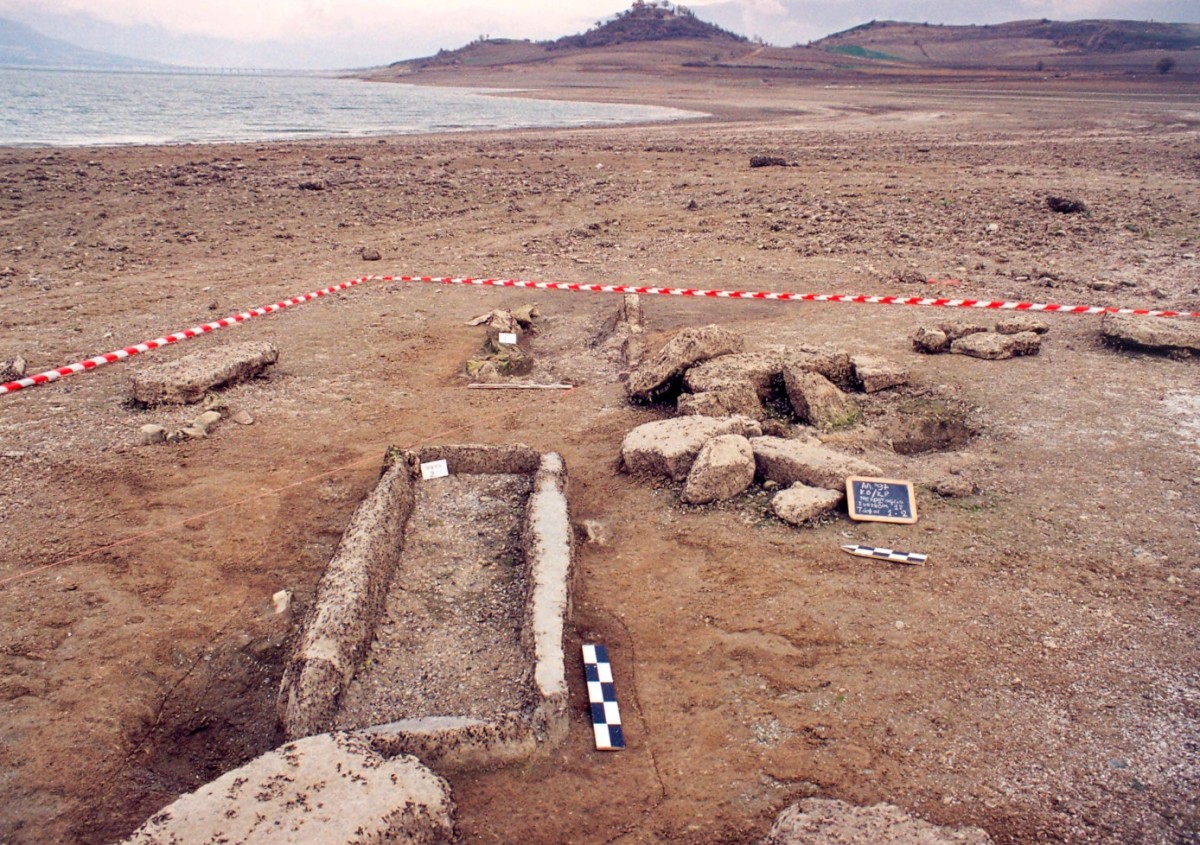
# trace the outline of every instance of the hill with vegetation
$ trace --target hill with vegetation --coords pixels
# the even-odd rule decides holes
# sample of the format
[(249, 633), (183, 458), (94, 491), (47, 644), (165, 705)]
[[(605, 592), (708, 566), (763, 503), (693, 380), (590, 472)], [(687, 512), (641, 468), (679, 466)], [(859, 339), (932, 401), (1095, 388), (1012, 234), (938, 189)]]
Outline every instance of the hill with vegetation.
[(660, 0), (636, 0), (633, 5), (585, 32), (548, 41), (482, 38), (456, 50), (442, 50), (435, 56), (398, 62), (370, 74), (373, 79), (390, 79), (412, 74), (461, 73), (474, 69), (565, 76), (580, 73), (632, 73), (681, 76), (719, 76), (769, 79), (969, 78), (992, 74), (1087, 74), (1137, 76), (1172, 74), (1172, 78), (1200, 76), (1200, 25), (1110, 20), (1061, 21), (1035, 20), (973, 26), (952, 26), (893, 21), (873, 21), (804, 45), (778, 47), (751, 40), (700, 19), (689, 9)]

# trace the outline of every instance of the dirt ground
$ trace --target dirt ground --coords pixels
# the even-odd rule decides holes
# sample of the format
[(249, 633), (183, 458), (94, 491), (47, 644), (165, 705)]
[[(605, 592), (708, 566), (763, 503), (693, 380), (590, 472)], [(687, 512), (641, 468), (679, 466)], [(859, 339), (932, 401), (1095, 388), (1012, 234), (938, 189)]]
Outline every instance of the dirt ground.
[[(980, 435), (958, 451), (903, 456), (863, 437), (862, 456), (919, 485), (917, 526), (831, 522), (802, 531), (765, 516), (762, 496), (716, 508), (681, 508), (677, 493), (616, 472), (619, 443), (629, 428), (668, 412), (626, 404), (620, 370), (590, 342), (619, 299), (601, 295), (372, 284), (0, 401), (0, 843), (110, 843), (168, 801), (280, 742), (272, 704), (289, 638), (355, 505), (371, 487), (388, 444), (518, 441), (566, 456), (573, 519), (602, 522), (608, 541), (580, 545), (569, 677), (580, 677), (578, 642), (603, 641), (612, 651), (629, 749), (595, 754), (580, 682), (569, 741), (524, 765), (451, 777), (464, 840), (471, 843), (748, 843), (760, 837), (781, 807), (806, 795), (894, 803), (937, 823), (981, 825), (999, 843), (1200, 843), (1200, 627), (1200, 362), (1113, 351), (1100, 343), (1098, 317), (1052, 316), (1040, 356), (1000, 362), (912, 353), (911, 332), (952, 316), (993, 322), (995, 315), (913, 308), (650, 298), (644, 302), (651, 349), (681, 327), (717, 322), (745, 334), (750, 345), (823, 342), (884, 355), (911, 366), (915, 384), (967, 406)], [(1077, 83), (1055, 90), (936, 86), (722, 88), (714, 82), (640, 94), (645, 100), (709, 107), (725, 119), (636, 128), (202, 147), (0, 151), (0, 360), (21, 353), (35, 372), (363, 274), (396, 272), (848, 293), (896, 293), (1200, 309), (1200, 91)], [(282, 354), (269, 378), (226, 391), (228, 404), (255, 417), (249, 427), (223, 421), (204, 441), (138, 446), (141, 424), (182, 424), (195, 410), (136, 410), (125, 401), (135, 369), (239, 338), (273, 340)], [(572, 391), (467, 391), (462, 367), (483, 340), (468, 318), (538, 300), (537, 378), (575, 383)], [(838, 551), (854, 541), (928, 553), (927, 568), (880, 565)], [(930, 488), (952, 473), (979, 486), (969, 498), (940, 498)], [(1084, 200), (1090, 215), (1057, 215), (1045, 206), (1048, 193)], [(295, 613), (275, 617), (270, 595), (293, 589)], [(795, 166), (750, 169), (751, 155), (780, 155)]]

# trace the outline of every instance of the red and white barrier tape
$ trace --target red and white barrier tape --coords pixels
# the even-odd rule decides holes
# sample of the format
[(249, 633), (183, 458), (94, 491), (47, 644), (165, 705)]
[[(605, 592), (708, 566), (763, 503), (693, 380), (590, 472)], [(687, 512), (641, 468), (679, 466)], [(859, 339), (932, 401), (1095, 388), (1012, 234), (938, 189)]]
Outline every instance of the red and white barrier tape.
[(337, 292), (350, 288), (377, 277), (368, 276), (352, 280), (228, 317), (114, 351), (55, 369), (0, 385), (0, 395), (51, 382), (65, 376), (94, 369), (102, 365), (126, 359), (135, 355), (209, 333), (218, 329), (242, 323), (253, 318), (263, 316)]
[(1048, 303), (917, 297), (722, 290), (626, 285), (608, 285), (502, 279), (488, 279), (395, 275), (363, 277), (235, 315), (29, 377), (0, 385), (0, 395), (51, 382), (68, 375), (85, 371), (141, 353), (263, 316), (370, 281), (397, 282), (417, 282), (451, 285), (581, 292), (655, 295), (787, 302), (826, 302), (1023, 311), (1047, 313), (1100, 314), (1107, 313), (1155, 317), (1181, 317), (1200, 318), (1200, 312), (1054, 304)]

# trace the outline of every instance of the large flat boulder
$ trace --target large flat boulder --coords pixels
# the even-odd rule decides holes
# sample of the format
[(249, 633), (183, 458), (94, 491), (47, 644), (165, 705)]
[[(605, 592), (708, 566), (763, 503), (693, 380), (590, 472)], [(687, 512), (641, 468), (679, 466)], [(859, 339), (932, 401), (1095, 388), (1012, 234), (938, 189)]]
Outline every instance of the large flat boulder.
[(1041, 336), (1032, 331), (1006, 335), (992, 332), (983, 332), (967, 335), (953, 341), (951, 345), (951, 352), (987, 360), (1002, 360), (1020, 356), (1035, 355), (1040, 351)]
[(1175, 319), (1125, 315), (1105, 313), (1100, 321), (1103, 338), (1111, 345), (1145, 350), (1168, 354), (1200, 354), (1200, 319)]
[(772, 510), (780, 519), (793, 525), (803, 525), (832, 511), (840, 505), (845, 498), (845, 492), (812, 487), (798, 483), (774, 495), (771, 504)]
[(727, 355), (707, 361), (689, 369), (684, 377), (684, 383), (688, 391), (698, 394), (724, 389), (732, 385), (748, 385), (755, 390), (761, 401), (772, 397), (776, 379), (782, 371), (786, 359), (783, 353), (746, 352), (744, 353)]
[(730, 499), (745, 491), (752, 483), (755, 475), (755, 459), (749, 442), (744, 436), (733, 434), (716, 436), (708, 441), (699, 452), (688, 475), (681, 499), (689, 504), (703, 504)]
[(768, 436), (749, 438), (755, 457), (757, 475), (764, 480), (774, 481), (782, 485), (790, 485), (800, 482), (807, 485), (836, 491), (845, 489), (845, 479), (850, 476), (878, 477), (882, 474), (880, 469), (860, 459), (837, 452), (812, 442)]
[(172, 362), (150, 366), (134, 373), (131, 378), (132, 400), (146, 405), (198, 403), (207, 392), (259, 376), (278, 360), (278, 351), (272, 343), (259, 341), (223, 345), (191, 354)]
[(784, 368), (783, 375), (788, 399), (797, 418), (821, 429), (828, 430), (852, 424), (858, 419), (859, 410), (855, 402), (833, 383), (819, 373), (790, 364)]
[(706, 326), (685, 329), (677, 334), (661, 349), (630, 374), (627, 384), (627, 390), (630, 398), (636, 401), (655, 401), (672, 392), (677, 386), (678, 379), (689, 367), (716, 357), (742, 351), (744, 343), (742, 336), (715, 324)]
[(180, 798), (154, 815), (127, 839), (123, 845), (285, 845), (368, 845), (374, 843), (403, 843), (407, 845), (434, 845), (454, 842), (453, 805), (448, 784), (413, 757), (403, 755), (387, 759), (376, 752), (365, 737), (342, 733), (317, 735), (286, 744)]
[(757, 421), (737, 416), (718, 418), (702, 416), (685, 416), (642, 424), (627, 434), (622, 443), (621, 458), (625, 468), (629, 473), (662, 475), (678, 481), (686, 479), (699, 452), (710, 439), (725, 434), (739, 434), (746, 437), (761, 436), (761, 427)]
[(716, 417), (739, 415), (761, 420), (764, 414), (762, 401), (752, 385), (747, 382), (734, 382), (700, 393), (682, 393), (677, 400), (677, 413), (684, 415), (700, 415)]
[(992, 845), (992, 840), (986, 832), (976, 827), (940, 827), (912, 816), (892, 804), (879, 804), (868, 807), (855, 806), (839, 800), (811, 798), (784, 808), (761, 845)]

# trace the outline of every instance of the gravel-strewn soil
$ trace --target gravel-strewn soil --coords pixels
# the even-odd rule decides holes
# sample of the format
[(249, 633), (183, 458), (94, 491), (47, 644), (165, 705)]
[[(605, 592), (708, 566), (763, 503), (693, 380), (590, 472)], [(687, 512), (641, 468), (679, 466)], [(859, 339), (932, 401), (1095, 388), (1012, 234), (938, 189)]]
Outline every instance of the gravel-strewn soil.
[[(569, 741), (538, 761), (452, 778), (462, 832), (469, 843), (751, 842), (783, 806), (804, 795), (893, 803), (937, 823), (980, 825), (999, 843), (1186, 843), (1200, 836), (1200, 678), (1196, 663), (1200, 588), (1200, 362), (1113, 351), (1100, 343), (1098, 317), (1053, 316), (1039, 356), (999, 362), (912, 353), (911, 332), (953, 315), (921, 308), (642, 298), (651, 350), (681, 327), (717, 322), (747, 335), (748, 345), (826, 343), (901, 360), (942, 401), (967, 410), (980, 435), (957, 452), (902, 456), (876, 440), (844, 440), (891, 476), (917, 481), (920, 523), (910, 527), (837, 521), (799, 531), (766, 516), (764, 503), (681, 509), (677, 493), (614, 472), (623, 434), (666, 411), (626, 404), (618, 367), (589, 344), (620, 300), (613, 296), (376, 283), (0, 401), (0, 843), (106, 843), (128, 832), (167, 801), (277, 743), (273, 699), (290, 626), (305, 609), (352, 511), (374, 482), (387, 445), (516, 441), (565, 455), (574, 519), (602, 522), (608, 542), (581, 546), (568, 656), (585, 640), (609, 645), (630, 747), (620, 754), (595, 754), (580, 681)], [(21, 353), (35, 372), (369, 272), (399, 272), (849, 293), (864, 292), (1200, 308), (1200, 100), (1194, 91), (1076, 83), (1024, 92), (993, 87), (756, 88), (746, 80), (621, 93), (744, 118), (660, 127), (242, 146), (0, 151), (0, 361)], [(137, 410), (126, 402), (131, 371), (235, 338), (273, 341), (281, 355), (269, 377), (225, 391), (230, 410), (248, 410), (254, 424), (219, 423), (205, 440), (139, 447), (140, 425), (182, 426), (196, 409)], [(571, 380), (573, 391), (467, 391), (462, 366), (483, 340), (469, 318), (534, 301), (543, 311), (531, 349), (546, 380)], [(927, 552), (928, 567), (892, 567), (839, 552), (849, 542)], [(978, 495), (944, 499), (930, 491), (948, 475), (970, 479)], [(270, 595), (287, 587), (297, 596), (292, 617), (273, 616)], [(1047, 194), (1082, 200), (1089, 214), (1053, 213)], [(779, 155), (795, 166), (750, 169), (752, 155)], [(361, 247), (378, 248), (383, 261), (363, 262)]]

